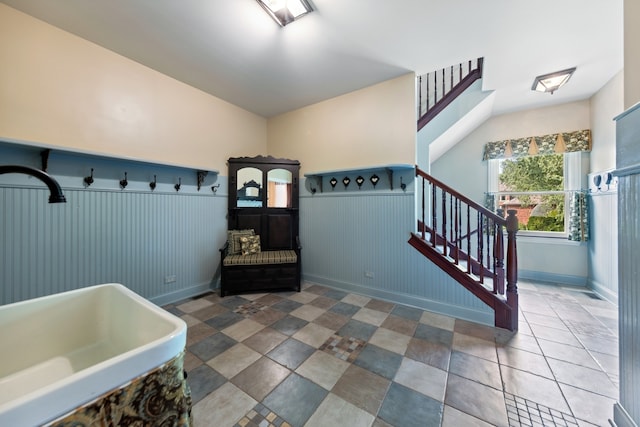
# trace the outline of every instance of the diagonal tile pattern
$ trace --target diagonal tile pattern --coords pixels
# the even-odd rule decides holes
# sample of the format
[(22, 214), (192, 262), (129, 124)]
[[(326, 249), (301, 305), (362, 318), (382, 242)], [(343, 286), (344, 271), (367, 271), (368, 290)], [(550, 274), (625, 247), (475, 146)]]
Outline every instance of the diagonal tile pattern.
[(212, 293), (164, 307), (170, 312), (184, 319), (188, 326), (186, 367), (194, 405), (192, 411), (194, 426), (247, 426), (308, 427), (338, 425), (371, 427), (394, 426), (608, 426), (618, 394), (617, 333), (617, 308), (584, 289), (521, 281), (520, 286), (520, 331), (514, 334), (451, 317), (314, 284), (304, 284), (301, 292), (244, 295), (222, 298)]

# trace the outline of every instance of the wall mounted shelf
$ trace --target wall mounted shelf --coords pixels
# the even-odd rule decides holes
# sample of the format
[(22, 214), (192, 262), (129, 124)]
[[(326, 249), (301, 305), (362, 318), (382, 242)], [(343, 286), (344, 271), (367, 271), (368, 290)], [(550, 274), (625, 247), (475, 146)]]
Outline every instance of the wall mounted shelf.
[[(304, 174), (305, 178), (312, 179), (317, 186), (312, 188), (310, 192), (314, 193), (316, 188), (321, 194), (323, 191), (323, 182), (326, 177), (334, 190), (335, 186), (332, 182), (343, 182), (351, 176), (356, 180), (362, 177), (366, 178), (363, 182), (371, 181), (374, 190), (379, 182), (378, 174), (385, 174), (388, 178), (389, 188), (392, 192), (394, 189), (394, 173), (405, 172), (415, 169), (415, 165), (403, 164), (391, 164), (387, 165), (382, 165), (345, 169), (341, 169), (313, 172)], [(360, 190), (362, 183), (354, 188)], [(404, 185), (401, 181), (400, 186)], [(370, 178), (376, 176), (373, 180)]]

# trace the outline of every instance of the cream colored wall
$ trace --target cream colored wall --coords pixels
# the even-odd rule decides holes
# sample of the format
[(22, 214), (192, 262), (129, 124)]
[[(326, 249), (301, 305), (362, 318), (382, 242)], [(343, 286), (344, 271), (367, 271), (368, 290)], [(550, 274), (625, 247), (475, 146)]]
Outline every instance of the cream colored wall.
[(272, 156), (296, 159), (301, 161), (301, 173), (399, 163), (415, 164), (416, 134), (415, 107), (415, 75), (411, 73), (366, 88), (271, 118), (268, 122), (268, 150)]
[(266, 119), (221, 100), (73, 35), (6, 6), (0, 3), (0, 135), (0, 139), (5, 138), (57, 146), (103, 154), (206, 169), (217, 169), (224, 173), (228, 157), (266, 153)]
[(597, 172), (615, 168), (616, 164), (616, 126), (613, 118), (624, 111), (624, 86), (623, 71), (620, 71), (590, 99), (592, 140), (591, 163), (591, 172)]
[(640, 26), (638, 26), (638, 17), (640, 17), (640, 3), (636, 0), (625, 0), (624, 5), (624, 105), (626, 109), (640, 102)]

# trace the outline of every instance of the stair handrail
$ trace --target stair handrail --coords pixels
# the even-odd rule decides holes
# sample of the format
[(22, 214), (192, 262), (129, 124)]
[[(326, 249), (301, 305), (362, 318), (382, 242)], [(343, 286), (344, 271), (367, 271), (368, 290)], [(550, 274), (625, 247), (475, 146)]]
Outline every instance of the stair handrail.
[[(422, 216), (418, 221), (422, 241), (426, 242), (426, 229), (430, 231), (429, 245), (434, 248), (438, 245), (442, 244), (442, 256), (447, 257), (447, 251), (454, 251), (452, 264), (457, 265), (461, 254), (463, 259), (467, 259), (467, 274), (479, 273), (478, 285), (483, 286), (485, 274), (490, 274), (493, 281), (493, 294), (502, 296), (507, 300), (497, 304), (492, 304), (485, 288), (478, 288), (478, 293), (471, 289), (477, 296), (494, 308), (496, 326), (516, 331), (518, 326), (517, 259), (516, 236), (518, 229), (518, 221), (515, 210), (509, 210), (507, 218), (497, 214), (423, 171), (416, 166), (416, 177), (422, 178)], [(425, 193), (426, 181), (431, 187), (431, 228), (426, 225)], [(466, 234), (463, 238), (460, 233), (465, 233), (460, 229), (462, 221), (462, 207), (467, 209)], [(477, 257), (473, 258), (471, 244), (471, 235), (477, 233)], [(477, 229), (472, 231), (470, 209), (477, 211)], [(438, 210), (436, 196), (438, 189), (442, 198), (442, 217), (437, 216)], [(504, 228), (507, 232), (507, 249), (505, 255), (504, 246)], [(459, 242), (467, 238), (467, 248), (463, 251)], [(442, 234), (438, 234), (438, 220), (442, 221)], [(447, 224), (447, 214), (450, 220), (453, 224)], [(487, 248), (483, 247), (486, 238)]]
[[(483, 72), (483, 58), (481, 57), (476, 60), (475, 68), (472, 68), (473, 61), (468, 61), (467, 71), (464, 75), (464, 67), (465, 63), (458, 64), (459, 73), (455, 78), (455, 66), (438, 70), (418, 76), (417, 80), (418, 90), (418, 119), (417, 130), (421, 129), (478, 79), (482, 78)], [(448, 88), (446, 82), (446, 71), (450, 69), (450, 83)], [(423, 87), (426, 87), (426, 102), (424, 110), (423, 109)], [(433, 78), (433, 103), (430, 102), (431, 98), (430, 83)], [(442, 91), (439, 99), (438, 97), (438, 87), (441, 86)], [(442, 76), (439, 82), (438, 75)]]

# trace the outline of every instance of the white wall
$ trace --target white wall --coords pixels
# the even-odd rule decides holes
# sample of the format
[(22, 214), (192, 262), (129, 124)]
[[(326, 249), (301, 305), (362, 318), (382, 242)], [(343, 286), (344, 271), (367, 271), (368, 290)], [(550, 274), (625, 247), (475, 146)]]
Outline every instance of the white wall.
[[(487, 162), (482, 160), (484, 146), (487, 142), (508, 139), (586, 129), (590, 127), (590, 102), (586, 100), (556, 106), (516, 112), (492, 117), (431, 165), (431, 174), (479, 203), (483, 203), (487, 187)], [(586, 286), (588, 273), (587, 245), (563, 240), (554, 240), (527, 238), (520, 236), (518, 240), (518, 257), (520, 277), (537, 279)]]
[(226, 158), (233, 156), (266, 153), (266, 119), (235, 106), (34, 18), (0, 3), (0, 134), (0, 138), (46, 144), (77, 150), (204, 169), (226, 170)]
[[(618, 201), (616, 192), (597, 192), (592, 194), (589, 205), (591, 217), (591, 223), (589, 247), (589, 286), (602, 296), (614, 302), (618, 300), (618, 240), (617, 236), (618, 218)], [(623, 111), (624, 86), (623, 71), (615, 76), (599, 91), (590, 99), (591, 109), (591, 125), (593, 141), (591, 155), (591, 172), (601, 172), (614, 169), (616, 164), (616, 127), (613, 118)]]

